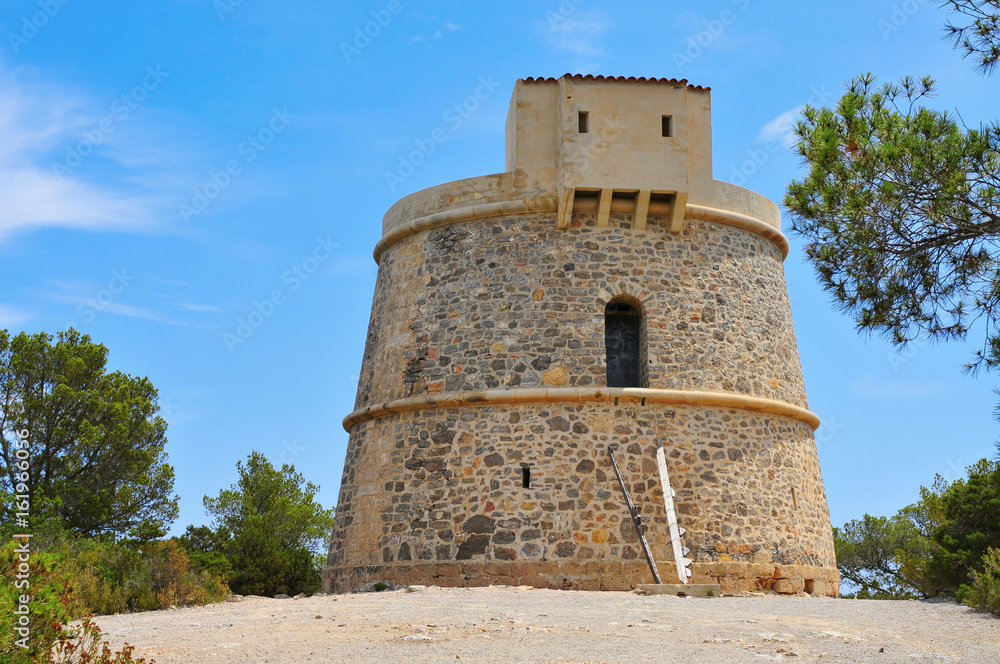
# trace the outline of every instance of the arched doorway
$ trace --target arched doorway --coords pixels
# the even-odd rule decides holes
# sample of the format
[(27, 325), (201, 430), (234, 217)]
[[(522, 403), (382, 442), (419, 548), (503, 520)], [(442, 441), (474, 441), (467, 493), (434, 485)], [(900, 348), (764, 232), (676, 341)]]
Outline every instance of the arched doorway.
[(625, 301), (613, 300), (605, 306), (605, 338), (607, 377), (607, 387), (643, 387), (642, 359), (643, 355), (642, 315), (633, 305)]

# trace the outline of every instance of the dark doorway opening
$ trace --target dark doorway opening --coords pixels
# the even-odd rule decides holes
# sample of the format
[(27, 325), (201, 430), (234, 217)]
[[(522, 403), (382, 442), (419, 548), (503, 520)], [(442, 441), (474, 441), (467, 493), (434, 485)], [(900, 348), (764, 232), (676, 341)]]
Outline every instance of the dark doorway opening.
[(641, 314), (627, 302), (613, 301), (607, 304), (605, 311), (605, 335), (607, 362), (607, 387), (642, 387), (641, 354)]

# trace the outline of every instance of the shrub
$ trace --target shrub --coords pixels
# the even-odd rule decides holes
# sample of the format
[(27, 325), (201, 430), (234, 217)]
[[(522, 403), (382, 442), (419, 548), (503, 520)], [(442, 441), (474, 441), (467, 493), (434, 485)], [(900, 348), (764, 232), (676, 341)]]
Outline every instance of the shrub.
[(983, 570), (971, 572), (971, 584), (962, 587), (960, 597), (964, 603), (975, 609), (989, 612), (1000, 617), (1000, 549), (991, 548), (983, 558)]
[(837, 561), (843, 578), (859, 587), (856, 598), (892, 599), (952, 595), (962, 602), (976, 588), (977, 597), (986, 597), (990, 576), (984, 569), (988, 551), (1000, 550), (1000, 463), (984, 459), (968, 468), (968, 477), (949, 483), (938, 475), (931, 489), (921, 487), (921, 500), (889, 518), (866, 515), (861, 519), (849, 522), (842, 528), (834, 528)]
[(334, 510), (323, 508), (315, 499), (320, 487), (306, 481), (291, 465), (284, 464), (278, 470), (261, 453), (254, 451), (246, 461), (237, 463), (239, 481), (213, 498), (205, 497), (204, 502), (207, 511), (213, 518), (214, 530), (190, 530), (184, 535), (193, 541), (197, 539), (202, 552), (221, 551), (232, 566), (233, 573), (230, 584), (234, 592), (245, 595), (264, 595), (309, 593), (320, 589), (324, 550), (334, 521)]
[(78, 580), (80, 600), (88, 611), (99, 614), (165, 609), (173, 605), (180, 606), (199, 605), (222, 600), (229, 591), (223, 580), (205, 571), (192, 568), (186, 552), (175, 539), (134, 545), (91, 539), (84, 539), (64, 543), (61, 549), (66, 569)]
[[(112, 664), (145, 664), (145, 658), (135, 659), (131, 656), (135, 648), (126, 643), (120, 651), (112, 651), (108, 642), (101, 640), (102, 633), (100, 629), (92, 620), (92, 616), (87, 615), (79, 626), (71, 630), (71, 634), (58, 642), (51, 650), (51, 659), (40, 660), (48, 664)], [(150, 664), (155, 664), (155, 660), (150, 660)]]
[[(3, 583), (0, 593), (0, 616), (11, 617), (0, 633), (0, 660), (6, 664), (74, 664), (86, 662), (90, 664), (145, 664), (145, 659), (134, 660), (132, 656), (133, 648), (127, 645), (120, 651), (112, 652), (107, 642), (102, 642), (100, 628), (87, 617), (76, 627), (68, 626), (71, 617), (81, 610), (81, 604), (76, 592), (78, 586), (64, 568), (59, 554), (31, 551), (28, 563), (28, 586), (17, 588), (20, 560), (17, 547), (20, 542), (11, 542), (0, 548), (0, 573)], [(19, 600), (21, 594), (30, 596), (29, 612), (25, 617), (26, 625), (20, 625)]]
[[(58, 618), (64, 622), (80, 618), (89, 613), (104, 614), (164, 609), (169, 607), (199, 605), (223, 600), (230, 592), (223, 577), (194, 565), (177, 539), (141, 543), (118, 542), (105, 538), (82, 538), (64, 534), (46, 538), (46, 550), (36, 551), (33, 538), (30, 564), (32, 599), (34, 605), (38, 600), (34, 593), (40, 587), (51, 593), (51, 600), (62, 598), (65, 604)], [(0, 556), (0, 571), (5, 579), (14, 572), (17, 562), (13, 544), (7, 544)], [(17, 600), (13, 576), (5, 583), (0, 606), (0, 615), (12, 615), (5, 609)], [(64, 580), (59, 590), (57, 580)]]
[(939, 497), (943, 520), (934, 530), (933, 537), (935, 545), (929, 568), (930, 576), (941, 585), (953, 591), (963, 584), (970, 584), (974, 573), (981, 571), (988, 550), (1000, 548), (1000, 463), (983, 459), (968, 469), (968, 477), (954, 481)]
[(865, 516), (860, 520), (850, 521), (841, 528), (834, 528), (834, 538), (838, 566), (844, 579), (858, 586), (858, 592), (851, 596), (861, 599), (905, 599), (932, 594), (926, 588), (920, 568), (929, 553), (929, 541), (911, 519), (901, 512), (892, 518)]
[(222, 582), (227, 582), (235, 575), (232, 565), (225, 554), (225, 548), (232, 536), (224, 529), (217, 531), (207, 526), (197, 526), (189, 525), (183, 535), (177, 538), (177, 542), (184, 548), (193, 566), (213, 576), (218, 577)]
[[(28, 564), (28, 587), (14, 585), (25, 580), (18, 578), (20, 561), (17, 548), (21, 541), (6, 543), (0, 550), (0, 575), (2, 582), (0, 589), (0, 614), (3, 618), (3, 624), (0, 628), (0, 661), (14, 663), (40, 661), (44, 662), (54, 644), (68, 635), (64, 627), (78, 607), (75, 591), (75, 585), (69, 575), (59, 569), (58, 557), (44, 552), (31, 552)], [(19, 613), (19, 598), (22, 594), (30, 596), (29, 612), (23, 621), (28, 624), (22, 625)]]

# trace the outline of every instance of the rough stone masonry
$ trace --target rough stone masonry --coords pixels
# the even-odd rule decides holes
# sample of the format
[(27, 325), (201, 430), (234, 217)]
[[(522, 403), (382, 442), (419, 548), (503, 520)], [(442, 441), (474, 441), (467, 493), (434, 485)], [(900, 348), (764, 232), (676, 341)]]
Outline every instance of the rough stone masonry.
[[(710, 90), (680, 80), (564, 76), (558, 79), (525, 79), (516, 83), (507, 122), (506, 172), (452, 182), (408, 195), (388, 210), (375, 254), (379, 269), (355, 411), (344, 420), (350, 437), (323, 590), (341, 592), (375, 579), (446, 586), (504, 584), (577, 589), (629, 589), (651, 578), (608, 461), (607, 447), (615, 448), (628, 488), (648, 525), (647, 536), (664, 580), (676, 578), (656, 464), (656, 447), (665, 446), (684, 543), (691, 550), (693, 583), (720, 583), (725, 591), (756, 590), (836, 596), (840, 585), (814, 435), (819, 420), (808, 408), (783, 270), (787, 246), (776, 205), (754, 192), (712, 179)], [(623, 323), (639, 333), (612, 333)]]

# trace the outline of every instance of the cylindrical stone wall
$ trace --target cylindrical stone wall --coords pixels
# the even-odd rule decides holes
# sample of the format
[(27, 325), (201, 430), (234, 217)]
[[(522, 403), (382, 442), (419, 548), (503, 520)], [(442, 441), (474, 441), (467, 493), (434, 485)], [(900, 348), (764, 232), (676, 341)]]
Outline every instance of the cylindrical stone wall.
[[(342, 592), (372, 579), (444, 585), (527, 584), (549, 587), (626, 589), (651, 580), (606, 453), (614, 446), (627, 485), (648, 524), (647, 537), (664, 579), (675, 579), (655, 456), (657, 445), (664, 445), (685, 543), (692, 551), (694, 581), (718, 581), (728, 590), (770, 589), (835, 595), (838, 585), (827, 506), (795, 340), (780, 251), (774, 242), (746, 228), (689, 218), (680, 233), (668, 233), (666, 219), (651, 214), (645, 231), (631, 229), (631, 214), (613, 212), (609, 228), (598, 228), (593, 213), (575, 213), (569, 229), (557, 229), (554, 212), (469, 220), (410, 234), (389, 245), (382, 254), (355, 413), (345, 421), (351, 435), (323, 587)], [(641, 310), (647, 388), (607, 389), (604, 338), (604, 306), (619, 297)], [(524, 488), (524, 467), (530, 470), (530, 486)]]

